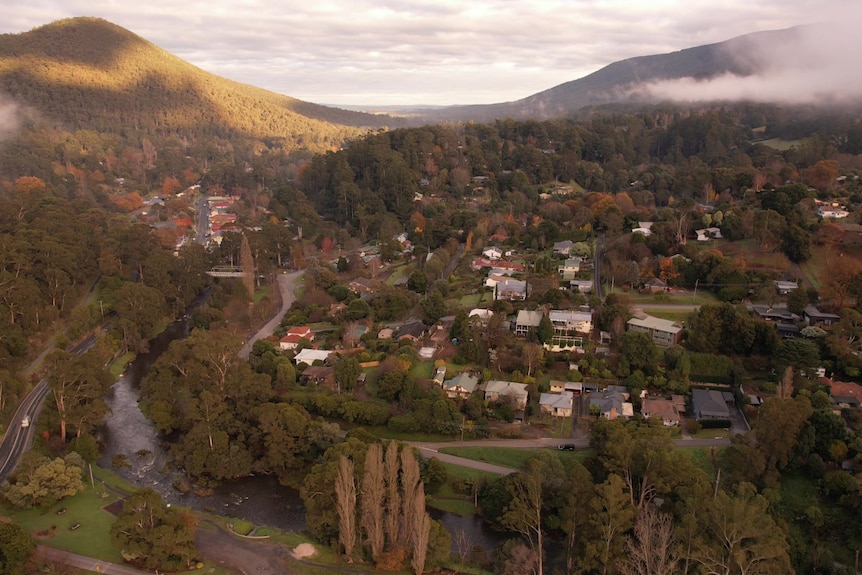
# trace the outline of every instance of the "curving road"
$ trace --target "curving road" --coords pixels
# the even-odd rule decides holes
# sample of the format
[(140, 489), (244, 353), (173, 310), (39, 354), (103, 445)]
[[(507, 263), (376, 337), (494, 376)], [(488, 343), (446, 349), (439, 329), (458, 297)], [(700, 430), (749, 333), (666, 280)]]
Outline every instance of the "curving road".
[(280, 323), (295, 300), (295, 285), (298, 279), (301, 277), (305, 270), (300, 270), (287, 274), (280, 274), (277, 278), (277, 282), (280, 290), (282, 303), (279, 312), (272, 318), (258, 331), (248, 339), (246, 343), (240, 351), (239, 356), (244, 359), (248, 359), (254, 343), (258, 340), (271, 336)]
[[(51, 392), (46, 380), (41, 380), (24, 399), (15, 412), (11, 422), (0, 444), (0, 484), (15, 468), (22, 455), (32, 447), (35, 434), (35, 423), (46, 397)], [(30, 425), (22, 428), (21, 422), (25, 417), (29, 417)]]

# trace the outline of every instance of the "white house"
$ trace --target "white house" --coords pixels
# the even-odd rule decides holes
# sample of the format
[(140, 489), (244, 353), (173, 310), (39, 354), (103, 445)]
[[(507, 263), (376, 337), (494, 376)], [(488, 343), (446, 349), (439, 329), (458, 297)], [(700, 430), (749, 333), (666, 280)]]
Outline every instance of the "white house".
[(302, 363), (308, 365), (312, 365), (316, 361), (326, 361), (332, 353), (330, 350), (319, 350), (307, 348), (302, 350), (294, 357), (294, 361), (297, 366)]
[(493, 246), (489, 247), (482, 251), (483, 256), (490, 260), (498, 260), (502, 258), (503, 254), (502, 250), (497, 247)]
[(511, 278), (507, 278), (495, 284), (494, 300), (517, 301), (524, 301), (527, 297), (527, 282)]

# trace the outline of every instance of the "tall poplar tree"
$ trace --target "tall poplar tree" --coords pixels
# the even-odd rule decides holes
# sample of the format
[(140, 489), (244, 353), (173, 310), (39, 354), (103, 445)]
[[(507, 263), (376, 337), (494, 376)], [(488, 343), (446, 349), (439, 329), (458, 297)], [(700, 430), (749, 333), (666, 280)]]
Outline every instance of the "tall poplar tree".
[(339, 461), (338, 473), (335, 480), (336, 507), (339, 523), (339, 541), (344, 548), (345, 555), (352, 556), (356, 540), (356, 508), (357, 498), (353, 462), (342, 454)]

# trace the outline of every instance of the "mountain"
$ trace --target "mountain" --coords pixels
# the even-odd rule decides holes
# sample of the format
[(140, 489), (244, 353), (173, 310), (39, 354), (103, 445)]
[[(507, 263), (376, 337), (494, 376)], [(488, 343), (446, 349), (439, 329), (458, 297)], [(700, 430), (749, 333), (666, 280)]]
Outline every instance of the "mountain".
[(319, 151), (336, 147), (347, 138), (354, 137), (368, 130), (397, 125), (399, 121), (390, 117), (320, 106), (219, 77), (204, 71), (163, 50), (123, 28), (101, 19), (81, 17), (58, 21), (24, 33), (0, 35), (0, 102), (12, 101), (19, 107), (31, 110), (65, 130), (123, 131), (168, 135), (210, 135), (223, 138), (246, 138), (276, 142), (285, 150), (304, 148)]
[(778, 59), (777, 55), (789, 51), (800, 44), (801, 37), (810, 37), (810, 27), (797, 27), (782, 30), (753, 33), (722, 42), (690, 48), (666, 54), (637, 57), (615, 62), (583, 78), (567, 82), (517, 101), (486, 105), (457, 106), (418, 113), (414, 120), (423, 122), (462, 121), (487, 122), (499, 118), (529, 119), (540, 120), (571, 116), (584, 108), (600, 105), (641, 103), (655, 100), (642, 89), (644, 85), (655, 82), (688, 78), (699, 80), (711, 79), (727, 74), (745, 77), (763, 72)]

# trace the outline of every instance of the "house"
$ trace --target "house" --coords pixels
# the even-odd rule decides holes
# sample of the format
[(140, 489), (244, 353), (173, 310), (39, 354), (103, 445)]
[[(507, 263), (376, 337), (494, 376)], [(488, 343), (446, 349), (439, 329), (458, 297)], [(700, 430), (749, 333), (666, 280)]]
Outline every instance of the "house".
[(560, 255), (568, 256), (575, 244), (575, 243), (570, 240), (562, 240), (564, 241), (555, 242), (553, 245), (553, 253)]
[(375, 292), (375, 286), (373, 281), (367, 278), (358, 277), (348, 283), (348, 289), (360, 295), (371, 294)]
[(379, 339), (392, 339), (395, 331), (391, 328), (383, 328), (378, 332), (377, 337)]
[(653, 222), (645, 221), (644, 222), (638, 221), (638, 227), (632, 228), (632, 233), (639, 233), (647, 237), (649, 237), (652, 233), (651, 229), (653, 225)]
[(419, 349), (418, 354), (418, 358), (425, 360), (429, 360), (433, 359), (435, 352), (436, 354), (437, 349), (436, 347), (428, 346), (424, 346)]
[(711, 239), (723, 239), (719, 228), (715, 227), (710, 227), (708, 228), (696, 230), (697, 238), (696, 236), (697, 241), (703, 242), (708, 241)]
[(549, 319), (554, 329), (554, 335), (564, 338), (575, 336), (577, 334), (589, 334), (592, 330), (592, 313), (587, 309), (582, 309), (578, 310), (549, 310)]
[(627, 322), (628, 331), (639, 331), (648, 333), (656, 345), (669, 347), (679, 343), (682, 335), (682, 326), (675, 322), (646, 315), (642, 318), (634, 317)]
[(332, 352), (328, 350), (321, 350), (306, 348), (297, 353), (294, 358), (294, 362), (297, 366), (303, 363), (310, 366), (316, 361), (321, 361), (325, 362), (332, 354)]
[(592, 292), (593, 284), (593, 280), (584, 280), (574, 279), (569, 281), (570, 289), (583, 294), (588, 294)]
[(302, 373), (300, 379), (307, 384), (311, 384), (323, 387), (328, 387), (335, 388), (335, 384), (334, 367), (330, 366), (308, 366)]
[(494, 313), (492, 310), (488, 309), (479, 308), (475, 308), (469, 312), (468, 316), (472, 322), (474, 318), (478, 321), (482, 323), (483, 325), (487, 325), (488, 321), (493, 317)]
[(580, 271), (582, 259), (577, 257), (575, 258), (567, 258), (558, 268), (558, 274), (562, 280), (570, 280), (574, 279), (575, 275)]
[(644, 291), (651, 294), (656, 294), (663, 293), (667, 292), (668, 288), (667, 283), (659, 278), (655, 277), (651, 277), (643, 281)]
[(564, 391), (560, 393), (542, 393), (540, 397), (539, 404), (541, 412), (556, 417), (571, 417), (573, 408), (573, 393)]
[(798, 288), (798, 284), (794, 281), (788, 281), (774, 280), (774, 284), (778, 295), (787, 295), (792, 291)]
[(507, 398), (512, 400), (517, 409), (523, 410), (526, 406), (528, 399), (527, 385), (520, 383), (496, 380), (490, 380), (483, 385), (484, 389), (484, 399), (488, 402), (497, 402)]
[(692, 389), (692, 408), (695, 419), (699, 421), (707, 420), (714, 421), (719, 421), (730, 420), (730, 410), (728, 404), (734, 403), (734, 399), (732, 393), (715, 390), (699, 389)]
[(681, 422), (680, 412), (677, 405), (674, 401), (661, 398), (643, 398), (641, 412), (645, 418), (656, 417), (662, 420), (663, 425), (667, 427), (679, 426)]
[(486, 258), (490, 260), (498, 260), (502, 258), (503, 254), (502, 250), (498, 247), (492, 246), (482, 251), (482, 255)]
[(421, 321), (413, 321), (404, 324), (398, 329), (397, 336), (397, 340), (400, 341), (408, 339), (414, 343), (423, 337), (426, 333), (426, 327)]
[(297, 348), (301, 340), (313, 341), (315, 337), (308, 326), (296, 326), (290, 328), (283, 337), (279, 341), (279, 346), (281, 350), (292, 350)]
[(794, 324), (800, 321), (800, 316), (789, 311), (786, 306), (773, 306), (753, 304), (747, 304), (746, 306), (749, 312), (753, 314), (762, 320), (777, 323), (790, 323)]
[(495, 290), (498, 283), (506, 281), (508, 279), (510, 279), (509, 274), (499, 274), (491, 272), (486, 279), (483, 285), (487, 287), (491, 288)]
[(606, 390), (598, 395), (591, 397), (589, 402), (590, 408), (597, 406), (600, 416), (606, 419), (613, 420), (619, 417), (629, 418), (633, 416), (633, 406), (629, 399), (629, 394), (627, 390), (624, 386), (609, 386)]
[(804, 309), (803, 316), (806, 321), (811, 325), (830, 326), (837, 322), (841, 319), (839, 315), (830, 313), (822, 312), (816, 307), (811, 304)]
[(526, 336), (537, 329), (543, 316), (542, 311), (536, 311), (520, 310), (516, 317), (515, 330), (515, 334), (519, 336)]
[(446, 372), (446, 367), (447, 366), (443, 365), (436, 368), (433, 378), (434, 383), (442, 387)]
[(566, 388), (566, 382), (557, 380), (550, 380), (549, 385), (549, 389), (550, 393), (554, 394), (558, 394), (563, 392)]
[(479, 382), (479, 378), (471, 373), (464, 372), (451, 379), (443, 382), (442, 388), (449, 398), (460, 398), (464, 399), (469, 398), (476, 389)]
[(857, 383), (836, 381), (823, 377), (820, 381), (829, 387), (830, 396), (838, 409), (854, 409), (859, 407), (862, 402), (862, 387)]
[(507, 278), (495, 284), (494, 293), (494, 299), (508, 301), (522, 301), (526, 300), (528, 290), (526, 281), (523, 281), (511, 278)]

